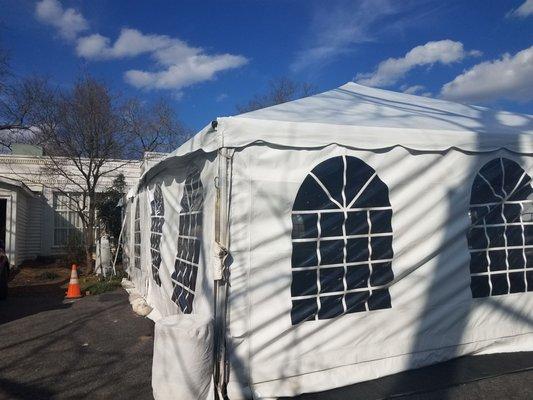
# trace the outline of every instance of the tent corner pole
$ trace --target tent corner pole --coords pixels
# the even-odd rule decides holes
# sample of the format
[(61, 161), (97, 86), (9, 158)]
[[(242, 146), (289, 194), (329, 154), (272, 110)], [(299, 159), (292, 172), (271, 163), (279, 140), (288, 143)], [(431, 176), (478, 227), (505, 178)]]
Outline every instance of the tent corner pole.
[(215, 394), (218, 399), (225, 399), (228, 374), (228, 366), (226, 342), (227, 312), (228, 281), (229, 275), (226, 269), (226, 262), (229, 246), (229, 217), (231, 194), (231, 188), (232, 168), (234, 149), (220, 147), (217, 155), (218, 163), (218, 173), (215, 179), (216, 198), (215, 203), (215, 241), (214, 282), (214, 365), (213, 375), (215, 390)]

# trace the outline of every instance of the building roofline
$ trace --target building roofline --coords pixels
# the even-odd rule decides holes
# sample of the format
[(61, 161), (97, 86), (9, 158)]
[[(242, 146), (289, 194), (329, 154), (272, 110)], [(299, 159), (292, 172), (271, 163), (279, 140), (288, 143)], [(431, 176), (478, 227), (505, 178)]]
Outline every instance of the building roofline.
[[(29, 159), (37, 159), (45, 161), (50, 159), (52, 157), (46, 155), (40, 156), (31, 155), (9, 154), (0, 154), (0, 158), (6, 158)], [(132, 163), (131, 164), (137, 163), (141, 163), (143, 160), (135, 159), (125, 159), (111, 158), (105, 161), (106, 163), (113, 162)], [(66, 160), (71, 160), (71, 157), (61, 156), (54, 156), (53, 158), (57, 159)], [(85, 157), (81, 157), (81, 160), (91, 160)]]
[(0, 176), (0, 183), (2, 183), (20, 188), (26, 194), (31, 197), (35, 197), (35, 194), (27, 185), (20, 181), (2, 176)]

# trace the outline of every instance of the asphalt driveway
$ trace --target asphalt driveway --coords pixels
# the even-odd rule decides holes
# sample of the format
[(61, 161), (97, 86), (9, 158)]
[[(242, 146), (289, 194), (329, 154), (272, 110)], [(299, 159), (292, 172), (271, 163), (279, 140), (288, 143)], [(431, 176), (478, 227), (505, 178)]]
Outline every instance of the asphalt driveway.
[[(6, 302), (0, 302), (0, 399), (152, 399), (151, 384), (151, 366), (153, 342), (153, 322), (132, 312), (125, 292), (121, 290), (68, 302), (63, 301), (64, 288), (51, 292), (48, 287), (43, 293), (37, 288), (32, 289), (32, 297), (14, 295)], [(356, 399), (373, 400), (389, 398), (411, 400), (533, 399), (533, 352), (500, 354), (461, 358), (437, 365), (321, 393), (302, 395), (292, 400), (335, 400)]]
[(153, 342), (153, 324), (150, 320), (136, 315), (131, 310), (126, 293), (122, 290), (84, 298), (71, 302), (62, 301), (64, 293), (62, 289), (56, 292), (49, 292), (30, 297), (11, 296), (6, 302), (0, 302), (0, 399), (79, 399), (83, 398), (100, 399), (152, 399), (151, 382), (151, 365)]

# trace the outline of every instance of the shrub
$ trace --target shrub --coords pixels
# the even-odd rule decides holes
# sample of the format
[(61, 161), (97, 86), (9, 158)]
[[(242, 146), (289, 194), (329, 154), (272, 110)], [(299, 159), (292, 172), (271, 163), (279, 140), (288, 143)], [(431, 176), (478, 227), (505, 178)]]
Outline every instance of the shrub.
[(38, 276), (38, 279), (43, 280), (53, 280), (59, 278), (59, 275), (54, 272), (50, 271), (45, 271)]

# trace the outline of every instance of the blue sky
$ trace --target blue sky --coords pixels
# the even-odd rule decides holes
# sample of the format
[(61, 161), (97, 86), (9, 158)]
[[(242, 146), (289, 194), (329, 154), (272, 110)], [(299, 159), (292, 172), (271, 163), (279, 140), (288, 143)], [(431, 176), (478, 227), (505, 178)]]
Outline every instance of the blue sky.
[(314, 84), (320, 92), (353, 80), (368, 85), (436, 97), (440, 97), (519, 112), (533, 113), (533, 0), (486, 1), (378, 0), (345, 1), (279, 0), (206, 1), (120, 0), (0, 0), (0, 36), (3, 46), (9, 49), (13, 70), (20, 76), (33, 73), (44, 74), (56, 84), (69, 87), (81, 73), (88, 72), (105, 81), (124, 97), (135, 96), (151, 101), (161, 97), (169, 99), (184, 122), (193, 129), (199, 129), (218, 116), (235, 114), (235, 105), (244, 103), (255, 94), (264, 92), (272, 79), (284, 76), (295, 80)]

